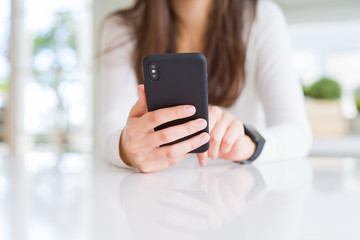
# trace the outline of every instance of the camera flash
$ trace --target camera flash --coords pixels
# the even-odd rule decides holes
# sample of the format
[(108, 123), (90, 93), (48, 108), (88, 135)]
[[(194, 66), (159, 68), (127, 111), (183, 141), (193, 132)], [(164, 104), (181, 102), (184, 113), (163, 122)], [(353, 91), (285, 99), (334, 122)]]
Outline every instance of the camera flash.
[(156, 70), (154, 69), (153, 68), (152, 73), (156, 73)]

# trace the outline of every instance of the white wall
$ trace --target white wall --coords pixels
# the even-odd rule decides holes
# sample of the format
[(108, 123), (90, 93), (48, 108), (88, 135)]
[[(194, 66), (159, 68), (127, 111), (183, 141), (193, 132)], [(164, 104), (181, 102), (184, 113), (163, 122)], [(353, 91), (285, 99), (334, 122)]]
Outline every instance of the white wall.
[[(360, 0), (273, 0), (278, 2), (283, 9), (287, 17), (290, 24), (295, 23), (326, 21), (347, 21), (356, 19), (360, 20)], [(128, 6), (134, 1), (132, 0), (94, 0), (94, 13), (98, 16), (94, 16), (97, 18), (95, 22), (99, 22), (105, 15), (117, 9)]]
[(119, 9), (129, 6), (134, 1), (132, 0), (93, 0), (94, 2), (93, 6), (94, 8), (94, 18), (95, 36), (99, 28), (101, 22), (105, 16)]
[(330, 22), (349, 21), (360, 20), (360, 0), (274, 0), (278, 2), (284, 11), (288, 21), (291, 24), (301, 23), (320, 22)]

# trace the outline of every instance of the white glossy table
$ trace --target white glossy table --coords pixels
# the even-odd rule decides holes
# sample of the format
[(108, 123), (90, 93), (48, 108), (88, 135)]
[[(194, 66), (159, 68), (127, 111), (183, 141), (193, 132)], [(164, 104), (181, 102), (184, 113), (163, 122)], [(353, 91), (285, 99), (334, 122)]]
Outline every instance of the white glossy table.
[(68, 155), (58, 159), (53, 154), (30, 154), (24, 158), (0, 157), (0, 239), (106, 239), (231, 239), (260, 240), (320, 239), (329, 240), (360, 239), (360, 160), (322, 158), (284, 161), (264, 164), (240, 165), (221, 160), (212, 161), (206, 168), (199, 168), (194, 158), (189, 158), (172, 168), (156, 174), (141, 174), (128, 169), (120, 169), (106, 164), (95, 167), (91, 166), (91, 158), (77, 155)]

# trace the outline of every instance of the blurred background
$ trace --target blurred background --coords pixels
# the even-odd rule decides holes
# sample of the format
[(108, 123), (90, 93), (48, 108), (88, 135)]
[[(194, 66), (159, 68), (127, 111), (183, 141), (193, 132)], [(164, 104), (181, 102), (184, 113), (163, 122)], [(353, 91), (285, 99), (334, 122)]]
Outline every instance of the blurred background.
[[(132, 0), (55, 0), (51, 1), (31, 0), (0, 0), (0, 155), (17, 154), (44, 154), (55, 153), (55, 155), (72, 154), (92, 155), (97, 153), (96, 134), (96, 125), (98, 121), (98, 84), (95, 57), (99, 27), (104, 16), (113, 11), (131, 4)], [(356, 0), (276, 0), (285, 12), (294, 49), (294, 65), (303, 85), (308, 114), (316, 138), (311, 155), (316, 156), (360, 156), (359, 138), (360, 126), (360, 2)]]

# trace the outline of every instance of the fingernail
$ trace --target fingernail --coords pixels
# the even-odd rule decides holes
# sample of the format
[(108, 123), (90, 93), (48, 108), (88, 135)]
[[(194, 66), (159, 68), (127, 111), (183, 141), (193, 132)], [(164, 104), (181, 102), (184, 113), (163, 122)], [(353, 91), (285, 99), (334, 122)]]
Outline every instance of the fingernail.
[(196, 124), (198, 129), (204, 129), (205, 128), (207, 124), (206, 120), (202, 119), (198, 120), (197, 120)]
[(200, 139), (199, 139), (201, 143), (207, 143), (208, 142), (210, 137), (209, 134), (205, 133), (203, 133), (200, 137)]
[(186, 106), (185, 109), (184, 108), (186, 114), (190, 116), (194, 114), (196, 111), (195, 107), (193, 106)]

